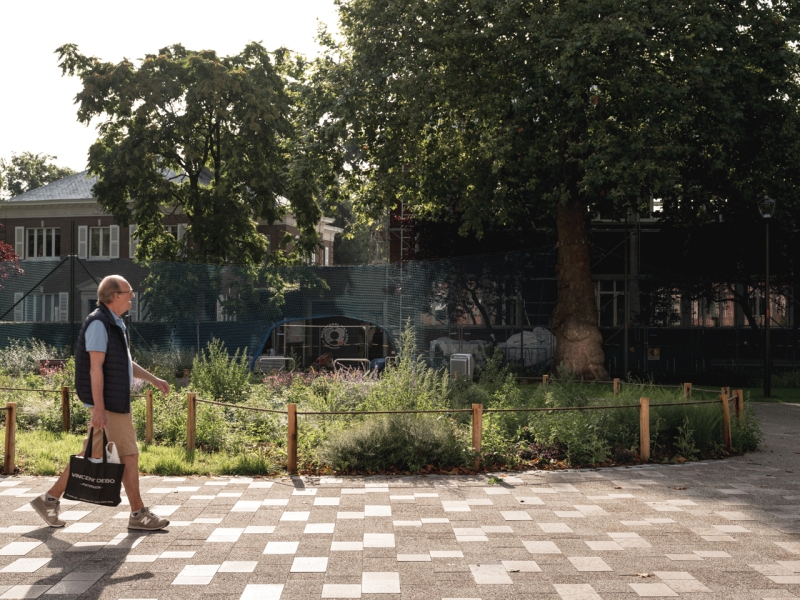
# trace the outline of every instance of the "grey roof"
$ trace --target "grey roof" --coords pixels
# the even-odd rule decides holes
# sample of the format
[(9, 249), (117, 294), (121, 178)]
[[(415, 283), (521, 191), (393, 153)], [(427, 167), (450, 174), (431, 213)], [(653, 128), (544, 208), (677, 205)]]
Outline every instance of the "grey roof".
[(92, 189), (97, 180), (97, 176), (89, 176), (88, 170), (86, 170), (53, 182), (26, 192), (10, 199), (11, 202), (35, 201), (50, 200), (76, 200), (85, 199), (89, 200), (93, 199)]
[[(10, 199), (11, 202), (37, 201), (48, 200), (93, 200), (92, 188), (97, 181), (97, 177), (88, 175), (90, 171), (86, 170), (79, 173), (66, 177), (19, 195)], [(164, 170), (164, 175), (166, 179), (180, 183), (186, 179), (185, 174), (179, 175), (170, 170)], [(211, 182), (212, 172), (205, 168), (200, 171), (199, 181), (201, 185), (207, 185)]]

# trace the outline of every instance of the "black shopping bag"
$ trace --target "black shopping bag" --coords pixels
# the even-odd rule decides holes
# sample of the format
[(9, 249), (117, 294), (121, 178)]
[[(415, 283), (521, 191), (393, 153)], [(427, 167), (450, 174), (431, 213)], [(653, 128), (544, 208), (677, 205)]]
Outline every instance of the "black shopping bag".
[[(101, 462), (93, 462), (87, 458), (74, 455), (70, 456), (70, 471), (64, 498), (84, 502), (109, 506), (118, 506), (121, 502), (120, 492), (125, 464), (108, 463), (106, 448), (108, 444), (105, 431), (103, 431), (103, 454)], [(87, 454), (91, 456), (94, 429), (90, 428), (87, 446)]]

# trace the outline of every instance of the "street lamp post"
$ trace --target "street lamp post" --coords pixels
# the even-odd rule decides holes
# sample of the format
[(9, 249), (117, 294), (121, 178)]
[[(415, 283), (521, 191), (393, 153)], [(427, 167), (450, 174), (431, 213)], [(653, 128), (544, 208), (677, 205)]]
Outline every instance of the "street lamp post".
[(759, 203), (759, 210), (763, 219), (765, 220), (766, 243), (765, 294), (765, 312), (764, 316), (765, 324), (764, 353), (764, 369), (763, 390), (765, 398), (771, 398), (771, 371), (770, 348), (770, 328), (771, 316), (770, 297), (769, 244), (769, 221), (775, 210), (776, 202), (766, 195)]

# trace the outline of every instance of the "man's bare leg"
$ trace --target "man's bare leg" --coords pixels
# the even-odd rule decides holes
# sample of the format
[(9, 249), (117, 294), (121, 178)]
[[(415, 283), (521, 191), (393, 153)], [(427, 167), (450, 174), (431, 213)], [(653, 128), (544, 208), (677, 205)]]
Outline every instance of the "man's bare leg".
[[(66, 488), (70, 470), (69, 463), (61, 474), (56, 482), (50, 489), (47, 493), (51, 496), (56, 498), (60, 498), (64, 493)], [(83, 456), (85, 452), (81, 452), (76, 456)]]
[(130, 505), (131, 512), (135, 512), (141, 509), (144, 505), (140, 494), (139, 481), (138, 461), (139, 455), (133, 455), (120, 456), (120, 462), (125, 465), (122, 480)]

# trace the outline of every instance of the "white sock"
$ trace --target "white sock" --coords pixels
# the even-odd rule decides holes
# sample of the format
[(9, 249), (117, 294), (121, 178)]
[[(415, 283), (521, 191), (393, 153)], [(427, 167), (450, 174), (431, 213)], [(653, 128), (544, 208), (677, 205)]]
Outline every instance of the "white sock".
[(136, 518), (139, 516), (142, 509), (140, 509), (136, 511), (132, 511), (131, 514), (132, 517)]

